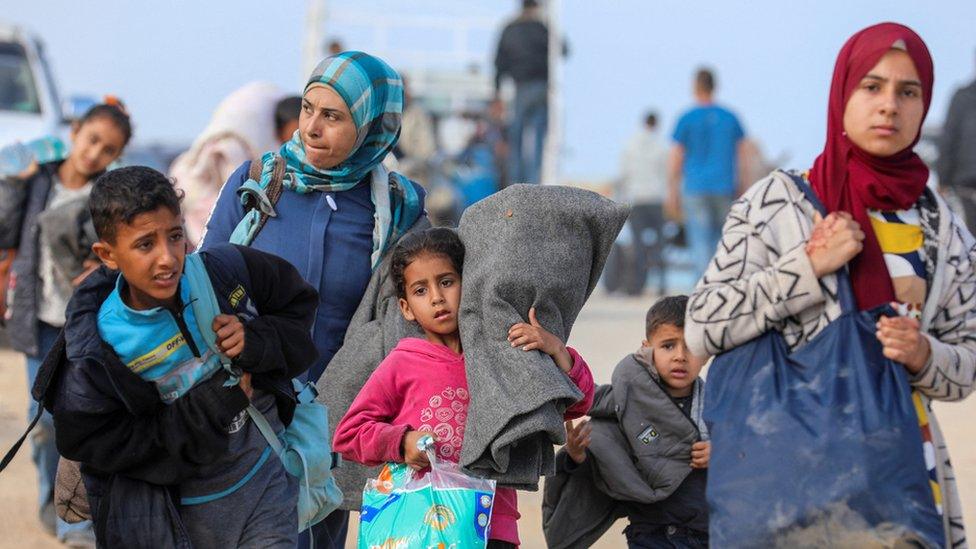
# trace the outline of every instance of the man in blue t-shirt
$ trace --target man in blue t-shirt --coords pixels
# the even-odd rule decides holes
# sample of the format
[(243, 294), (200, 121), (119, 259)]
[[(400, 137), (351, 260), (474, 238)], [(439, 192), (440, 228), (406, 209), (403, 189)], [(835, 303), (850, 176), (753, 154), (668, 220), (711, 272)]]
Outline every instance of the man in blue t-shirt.
[(672, 136), (674, 143), (669, 164), (667, 210), (670, 216), (677, 219), (684, 218), (688, 240), (697, 274), (704, 272), (721, 238), (722, 225), (733, 199), (744, 182), (737, 172), (742, 163), (744, 131), (736, 116), (728, 110), (713, 103), (715, 77), (709, 69), (699, 69), (695, 77), (694, 93), (696, 105), (680, 117)]

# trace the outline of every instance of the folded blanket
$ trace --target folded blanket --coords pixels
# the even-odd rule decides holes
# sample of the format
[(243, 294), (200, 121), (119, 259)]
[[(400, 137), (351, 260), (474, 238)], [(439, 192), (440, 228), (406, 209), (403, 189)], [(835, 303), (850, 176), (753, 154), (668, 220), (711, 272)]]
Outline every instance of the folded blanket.
[(563, 413), (583, 396), (568, 377), (559, 370), (549, 355), (512, 348), (507, 339), (507, 328), (518, 322), (527, 322), (529, 308), (534, 306), (541, 325), (565, 342), (568, 338), (574, 321), (598, 281), (611, 246), (629, 214), (629, 208), (582, 189), (554, 186), (514, 185), (467, 208), (460, 221), (459, 234), (466, 247), (460, 316), (460, 331), (466, 359), (466, 373), (471, 396), (460, 463), (473, 474), (496, 479), (500, 484), (521, 489), (537, 490), (539, 477), (555, 473), (553, 444), (565, 443)]
[[(37, 220), (43, 245), (51, 248), (54, 267), (63, 281), (70, 281), (85, 271), (85, 260), (98, 260), (91, 248), (92, 244), (98, 241), (89, 209), (89, 200), (87, 196), (80, 196), (68, 201), (53, 209), (47, 209), (38, 215)], [(69, 286), (64, 289), (69, 296), (73, 291), (73, 287)]]

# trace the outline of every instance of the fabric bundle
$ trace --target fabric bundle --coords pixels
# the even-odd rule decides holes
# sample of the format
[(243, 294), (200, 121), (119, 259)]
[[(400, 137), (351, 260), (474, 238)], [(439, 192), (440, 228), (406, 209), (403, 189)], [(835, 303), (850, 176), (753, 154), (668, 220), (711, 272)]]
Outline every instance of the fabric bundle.
[(586, 190), (554, 186), (514, 185), (470, 207), (462, 216), (458, 230), (466, 249), (459, 320), (471, 398), (460, 464), (476, 475), (494, 478), (501, 484), (521, 489), (537, 489), (539, 477), (555, 472), (553, 444), (565, 442), (563, 415), (566, 409), (583, 396), (571, 381), (543, 352), (524, 352), (507, 341), (507, 329), (514, 324), (528, 321), (528, 310), (533, 306), (543, 327), (564, 341), (568, 340), (574, 321), (597, 283), (610, 250), (629, 213), (629, 208)]

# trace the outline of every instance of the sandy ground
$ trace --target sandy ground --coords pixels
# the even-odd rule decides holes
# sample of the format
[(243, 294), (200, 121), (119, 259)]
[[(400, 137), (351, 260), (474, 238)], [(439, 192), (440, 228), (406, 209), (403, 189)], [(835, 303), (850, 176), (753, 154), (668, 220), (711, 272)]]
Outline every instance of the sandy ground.
[[(579, 317), (570, 342), (589, 362), (598, 383), (608, 383), (612, 369), (623, 355), (635, 349), (642, 339), (643, 315), (653, 298), (616, 298), (597, 294), (590, 301)], [(25, 446), (11, 465), (0, 477), (0, 548), (53, 548), (59, 546), (54, 539), (41, 531), (36, 516), (36, 480), (30, 457), (30, 447)], [(976, 398), (962, 403), (937, 403), (937, 413), (951, 449), (966, 515), (966, 522), (973, 528), (976, 508), (976, 440), (972, 439), (971, 418), (976, 415)], [(21, 433), (26, 421), (27, 398), (24, 366), (21, 356), (8, 351), (0, 351), (0, 451), (5, 451)], [(541, 493), (520, 493), (520, 510), (523, 515), (519, 525), (525, 548), (545, 547), (541, 529)], [(619, 522), (594, 546), (600, 548), (626, 547), (621, 533), (624, 524)], [(347, 547), (355, 547), (354, 535), (350, 537)], [(350, 530), (355, 532), (355, 523)]]

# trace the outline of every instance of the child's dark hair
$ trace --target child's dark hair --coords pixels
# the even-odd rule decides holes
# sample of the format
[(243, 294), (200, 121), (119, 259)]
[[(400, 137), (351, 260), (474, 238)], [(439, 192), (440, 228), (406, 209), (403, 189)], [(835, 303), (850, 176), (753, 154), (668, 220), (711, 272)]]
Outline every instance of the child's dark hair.
[(165, 175), (154, 169), (143, 166), (131, 166), (108, 171), (97, 178), (94, 182), (89, 201), (89, 206), (96, 234), (101, 239), (114, 244), (117, 233), (117, 227), (120, 223), (131, 224), (135, 217), (143, 213), (152, 212), (161, 207), (165, 207), (178, 216), (181, 212), (180, 203), (182, 199), (182, 192), (175, 189), (173, 184)]
[(689, 297), (686, 295), (678, 295), (662, 297), (655, 302), (648, 311), (646, 317), (646, 327), (645, 334), (649, 339), (659, 327), (665, 324), (669, 324), (683, 330), (685, 319), (685, 314)]
[(274, 118), (275, 128), (276, 132), (280, 132), (291, 120), (298, 120), (302, 105), (302, 98), (299, 96), (290, 96), (282, 99), (275, 106)]
[(419, 257), (426, 254), (442, 255), (448, 258), (459, 275), (461, 274), (465, 251), (463, 244), (454, 230), (441, 227), (436, 227), (408, 234), (399, 241), (392, 252), (390, 271), (398, 297), (406, 298), (406, 293), (404, 273), (406, 267)]
[(130, 118), (123, 103), (119, 99), (111, 98), (105, 103), (99, 104), (92, 107), (78, 120), (78, 128), (92, 120), (98, 118), (105, 118), (109, 120), (123, 133), (124, 139), (123, 146), (127, 144), (132, 136), (132, 128)]

